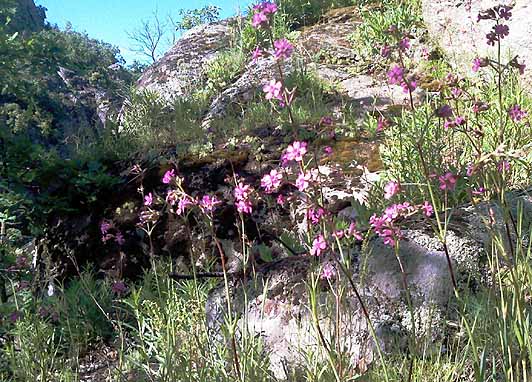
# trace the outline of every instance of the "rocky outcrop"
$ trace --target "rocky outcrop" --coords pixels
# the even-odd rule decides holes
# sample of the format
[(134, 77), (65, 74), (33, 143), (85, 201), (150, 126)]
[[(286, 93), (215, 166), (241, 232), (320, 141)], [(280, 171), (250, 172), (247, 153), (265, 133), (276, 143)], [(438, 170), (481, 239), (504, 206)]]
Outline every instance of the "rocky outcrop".
[[(356, 51), (353, 47), (348, 37), (361, 22), (354, 6), (331, 11), (324, 15), (319, 23), (305, 28), (299, 32), (295, 41), (295, 52), (290, 60), (282, 62), (284, 74), (288, 75), (296, 70), (313, 70), (319, 79), (336, 87), (339, 91), (338, 98), (331, 108), (336, 114), (341, 114), (347, 102), (361, 119), (368, 111), (376, 108), (382, 110), (392, 104), (399, 104), (405, 102), (405, 95), (399, 86), (388, 85), (383, 81), (367, 75), (353, 75), (348, 69), (357, 59)], [(138, 82), (138, 88), (156, 91), (167, 100), (187, 95), (194, 86), (201, 86), (206, 66), (220, 51), (229, 47), (230, 19), (222, 22), (197, 27), (186, 33), (167, 54), (145, 72)], [(262, 57), (253, 62), (250, 58), (240, 74), (218, 94), (214, 96), (203, 120), (203, 127), (209, 130), (213, 121), (222, 117), (237, 104), (239, 109), (250, 101), (266, 82), (273, 78), (279, 78), (277, 63), (272, 57)]]
[[(231, 280), (231, 299), (232, 309), (240, 319), (240, 332), (262, 340), (270, 369), (278, 379), (285, 380), (290, 373), (297, 374), (299, 367), (304, 365), (304, 351), (320, 354), (323, 344), (309, 308), (309, 287), (312, 271), (316, 271), (313, 277), (319, 277), (319, 267), (315, 267), (316, 260), (309, 257), (292, 257), (270, 264), (259, 271), (257, 279)], [(377, 335), (377, 340), (384, 351), (398, 350), (393, 346), (406, 347), (406, 337), (412, 330), (411, 318), (399, 264), (395, 257), (394, 250), (386, 246), (378, 239), (370, 244), (368, 257), (357, 250), (353, 253), (351, 273), (359, 291)], [(418, 340), (440, 338), (443, 334), (443, 318), (452, 289), (444, 253), (440, 251), (433, 251), (412, 241), (403, 241), (399, 253), (407, 274), (415, 316)], [(318, 291), (318, 321), (320, 329), (327, 342), (334, 346), (335, 330), (341, 330), (341, 344), (353, 368), (370, 364), (375, 356), (375, 342), (360, 304), (346, 278), (337, 270), (330, 284), (325, 280), (320, 281)], [(221, 341), (225, 341), (220, 331), (226, 312), (226, 300), (224, 287), (211, 291), (206, 307), (207, 321), (213, 336)], [(349, 290), (343, 298), (344, 304), (340, 322), (334, 312), (335, 298), (333, 293), (341, 283)], [(332, 259), (327, 259), (324, 266), (338, 267)], [(322, 353), (322, 362), (326, 362), (325, 353)]]
[(110, 81), (116, 89), (108, 88), (91, 83), (88, 79), (72, 70), (59, 66), (56, 73), (51, 75), (49, 83), (52, 89), (61, 94), (65, 111), (62, 118), (57, 121), (59, 130), (64, 137), (72, 136), (86, 129), (92, 130), (96, 135), (100, 134), (102, 129), (106, 126), (107, 122), (116, 118), (123, 104), (124, 100), (116, 88), (126, 88), (131, 81), (130, 75), (120, 64), (113, 64), (106, 69)]
[(200, 82), (203, 76), (203, 69), (216, 55), (221, 50), (230, 46), (230, 19), (219, 22), (203, 25), (194, 28), (185, 33), (169, 51), (159, 60), (145, 71), (138, 81), (138, 88), (147, 89), (157, 92), (169, 100), (186, 95)]
[[(384, 245), (380, 238), (372, 239), (365, 248), (346, 248), (345, 253), (351, 253), (351, 274), (374, 326), (377, 343), (371, 333), (367, 320), (350, 284), (339, 270), (333, 258), (326, 256), (320, 260), (306, 256), (286, 258), (259, 268), (257, 278), (241, 277), (230, 280), (230, 299), (233, 312), (239, 319), (239, 334), (261, 339), (270, 369), (278, 379), (286, 379), (288, 373), (298, 373), (298, 368), (305, 363), (304, 352), (319, 354), (323, 346), (322, 334), (331, 347), (335, 344), (335, 332), (341, 331), (341, 344), (353, 366), (362, 369), (376, 358), (376, 342), (385, 352), (394, 351), (406, 351), (408, 337), (413, 333), (412, 310), (414, 314), (416, 341), (425, 343), (430, 349), (430, 344), (448, 334), (445, 321), (452, 318), (447, 307), (454, 294), (446, 256), (442, 244), (425, 222), (410, 222), (403, 231), (398, 254), (404, 267), (413, 310), (409, 308), (402, 273), (393, 248)], [(500, 235), (504, 242), (505, 234), (501, 209), (492, 203), (483, 203), (476, 206), (465, 206), (454, 212), (447, 236), (447, 247), (460, 290), (473, 288), (480, 283), (489, 282), (490, 278), (486, 265), (485, 254), (492, 249), (492, 235)], [(212, 336), (222, 342), (226, 341), (221, 330), (227, 311), (225, 288), (221, 286), (210, 292), (206, 307), (207, 321)], [(321, 267), (332, 266), (336, 268), (330, 283), (322, 279), (318, 283), (318, 321), (316, 322), (310, 311), (309, 288), (311, 276), (319, 277)], [(532, 209), (531, 197), (520, 195), (509, 200), (515, 213), (517, 205), (523, 206), (525, 217)], [(347, 287), (341, 316), (335, 315), (335, 294), (340, 284)], [(327, 362), (326, 354), (322, 352), (322, 362)], [(530, 221), (524, 225), (526, 233)]]
[[(12, 5), (15, 10), (15, 12), (10, 21), (7, 27), (8, 33), (13, 33), (17, 32), (22, 33), (28, 33), (40, 31), (45, 27), (45, 8), (41, 6), (36, 6), (33, 0), (14, 0)], [(0, 24), (5, 24), (5, 19), (4, 21), (0, 15)], [(8, 1), (8, 6), (12, 6), (11, 5)]]
[(423, 15), (426, 26), (433, 37), (439, 44), (451, 62), (465, 74), (473, 75), (471, 61), (476, 57), (496, 57), (497, 49), (488, 45), (486, 35), (495, 23), (485, 20), (477, 22), (479, 12), (500, 4), (508, 4), (515, 3), (510, 21), (503, 22), (509, 26), (509, 35), (502, 40), (502, 52), (505, 59), (519, 55), (520, 63), (524, 62), (527, 66), (524, 77), (524, 83), (528, 89), (532, 91), (532, 41), (530, 37), (532, 33), (532, 3), (528, 0), (503, 1), (497, 0), (423, 0)]

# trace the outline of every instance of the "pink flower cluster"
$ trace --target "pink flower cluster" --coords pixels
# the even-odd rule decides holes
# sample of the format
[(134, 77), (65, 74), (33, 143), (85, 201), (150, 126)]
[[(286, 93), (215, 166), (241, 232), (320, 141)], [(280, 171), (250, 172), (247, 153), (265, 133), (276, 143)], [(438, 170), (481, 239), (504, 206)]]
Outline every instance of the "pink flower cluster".
[(303, 158), (307, 152), (307, 143), (302, 141), (295, 141), (290, 145), (289, 145), (283, 154), (281, 158), (282, 163), (285, 164), (292, 161), (301, 162), (303, 161)]
[(175, 170), (173, 169), (166, 171), (162, 179), (162, 182), (165, 184), (170, 184), (175, 177), (176, 177)]
[(265, 192), (269, 194), (277, 191), (281, 185), (282, 181), (282, 173), (277, 170), (273, 169), (274, 170), (271, 170), (269, 174), (264, 175), (261, 180), (261, 186), (265, 191)]
[(405, 74), (404, 69), (398, 65), (394, 65), (387, 73), (388, 78), (388, 82), (391, 84), (399, 85), (403, 88), (403, 92), (406, 93), (413, 92), (417, 87), (417, 83), (415, 79), (411, 76), (411, 78), (407, 78)]
[(344, 230), (338, 230), (333, 233), (333, 237), (334, 237), (340, 240), (340, 239), (347, 238), (353, 238), (358, 241), (362, 241), (363, 239), (362, 233), (357, 229), (357, 226), (355, 222), (351, 222), (348, 228)]
[(384, 212), (381, 216), (377, 216), (376, 214), (372, 215), (369, 222), (374, 231), (382, 238), (385, 245), (394, 246), (401, 237), (401, 231), (397, 224), (399, 220), (412, 215), (420, 211), (426, 216), (430, 217), (434, 211), (432, 206), (429, 202), (425, 201), (422, 205), (416, 206), (406, 202), (399, 204), (394, 204), (386, 208)]
[(328, 245), (323, 235), (319, 234), (313, 241), (310, 253), (311, 256), (319, 256), (327, 249)]
[(121, 246), (125, 243), (125, 239), (120, 230), (116, 228), (113, 222), (106, 219), (103, 219), (100, 224), (100, 230), (102, 237), (102, 241), (105, 245), (109, 240), (113, 239), (117, 244)]
[(384, 198), (388, 200), (389, 199), (390, 199), (401, 191), (401, 187), (399, 183), (394, 181), (389, 181), (384, 188), (385, 193)]
[(277, 12), (277, 5), (273, 2), (267, 1), (269, 2), (263, 2), (253, 7), (254, 13), (252, 17), (252, 26), (256, 28), (267, 27), (270, 23), (270, 16)]
[(513, 122), (518, 122), (520, 121), (527, 116), (527, 113), (522, 109), (520, 105), (514, 105), (508, 112), (509, 115)]
[(245, 214), (252, 214), (252, 204), (250, 198), (250, 196), (253, 190), (249, 185), (239, 182), (232, 192), (235, 198), (236, 202), (237, 212)]
[(292, 44), (285, 38), (274, 41), (274, 55), (276, 59), (287, 59), (292, 55), (293, 49), (294, 49)]
[(442, 191), (454, 191), (458, 178), (458, 176), (450, 172), (448, 172), (444, 174), (439, 176), (438, 179), (440, 184), (439, 187)]
[(496, 22), (492, 29), (486, 36), (488, 45), (494, 46), (499, 41), (509, 35), (509, 28), (507, 25), (500, 23), (504, 20), (508, 21), (512, 15), (511, 11), (513, 7), (511, 6), (499, 5), (484, 11), (480, 12), (478, 16), (478, 21), (485, 20), (492, 20)]
[(299, 172), (298, 176), (295, 182), (295, 186), (302, 192), (306, 190), (311, 184), (319, 183), (322, 176), (319, 171), (319, 170), (314, 168), (306, 171), (303, 170)]
[(263, 90), (266, 94), (265, 98), (268, 100), (276, 99), (282, 101), (283, 101), (282, 91), (283, 87), (281, 82), (274, 79), (273, 79), (263, 86)]
[(202, 211), (205, 213), (209, 214), (213, 212), (215, 208), (221, 204), (221, 202), (215, 195), (211, 196), (209, 195), (205, 195), (200, 199), (198, 204)]
[(319, 224), (321, 220), (326, 214), (325, 210), (321, 207), (316, 208), (312, 207), (309, 207), (307, 211), (307, 217), (309, 221), (313, 224)]
[(334, 265), (328, 262), (329, 263), (325, 263), (322, 268), (320, 278), (325, 280), (329, 280), (333, 278), (334, 277), (336, 273), (336, 269)]

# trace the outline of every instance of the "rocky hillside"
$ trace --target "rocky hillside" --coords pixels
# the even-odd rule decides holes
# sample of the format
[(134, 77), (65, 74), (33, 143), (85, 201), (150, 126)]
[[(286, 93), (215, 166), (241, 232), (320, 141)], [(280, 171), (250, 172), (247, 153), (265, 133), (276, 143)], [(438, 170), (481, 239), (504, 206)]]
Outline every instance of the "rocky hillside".
[[(72, 31), (61, 31), (45, 24), (45, 9), (35, 6), (34, 0), (17, 0), (8, 7), (4, 6), (1, 13), (5, 20), (10, 19), (9, 23), (1, 28), (2, 36), (6, 38), (6, 43), (2, 45), (4, 62), (0, 117), (13, 131), (27, 130), (35, 143), (51, 144), (63, 148), (67, 147), (72, 138), (100, 134), (107, 122), (117, 115), (123, 101), (123, 96), (133, 77), (121, 64), (117, 49), (107, 44), (94, 40), (83, 34)], [(19, 33), (13, 38), (15, 32)]]
[[(27, 34), (44, 30), (46, 14), (45, 16), (46, 9), (40, 6), (36, 6), (33, 0), (7, 0), (6, 4), (15, 11), (10, 16), (10, 21), (7, 27), (8, 33), (13, 33), (17, 32)], [(5, 24), (7, 17), (6, 15), (0, 15), (0, 24)]]

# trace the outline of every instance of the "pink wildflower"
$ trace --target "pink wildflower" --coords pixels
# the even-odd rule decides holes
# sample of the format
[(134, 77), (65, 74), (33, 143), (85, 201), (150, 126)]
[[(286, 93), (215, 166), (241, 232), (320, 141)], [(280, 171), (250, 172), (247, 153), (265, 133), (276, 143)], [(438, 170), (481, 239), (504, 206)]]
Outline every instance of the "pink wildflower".
[(313, 256), (319, 256), (324, 252), (327, 247), (327, 243), (324, 238), (323, 235), (319, 234), (313, 241), (312, 246), (310, 253)]
[(182, 215), (185, 211), (188, 206), (193, 204), (189, 199), (188, 197), (184, 196), (185, 197), (180, 198), (178, 202), (177, 209), (176, 211), (177, 215)]
[(452, 172), (448, 172), (443, 175), (439, 176), (440, 188), (441, 190), (445, 190), (452, 191), (455, 189), (458, 178), (458, 176), (451, 173)]
[(386, 58), (390, 56), (391, 50), (391, 49), (386, 43), (381, 49), (380, 53), (382, 57)]
[(376, 131), (379, 132), (383, 131), (385, 128), (389, 126), (389, 122), (384, 118), (385, 117), (379, 116), (377, 120), (377, 127)]
[(283, 206), (286, 202), (286, 198), (281, 194), (280, 193), (277, 197), (276, 201), (278, 205)]
[(517, 69), (518, 69), (520, 75), (523, 75), (525, 71), (526, 67), (527, 66), (523, 63), (520, 64), (517, 59), (517, 57), (510, 61), (509, 65)]
[(499, 41), (499, 37), (493, 30), (486, 35), (487, 40), (487, 44), (493, 46), (494, 46), (497, 41)]
[(431, 55), (429, 51), (426, 47), (423, 47), (421, 51), (421, 56), (424, 60), (428, 61), (429, 60)]
[(321, 279), (328, 280), (332, 279), (334, 276), (336, 272), (335, 266), (330, 263), (326, 263), (322, 268), (321, 275), (320, 274)]
[(499, 24), (497, 25), (495, 25), (493, 29), (494, 29), (495, 34), (501, 38), (508, 36), (509, 32), (509, 28), (507, 25)]
[(399, 41), (399, 47), (402, 51), (406, 51), (406, 50), (410, 49), (410, 40), (406, 37)]
[(508, 20), (512, 17), (512, 11), (511, 13), (512, 7), (510, 6), (500, 6), (498, 9), (499, 17), (503, 19)]
[(174, 206), (177, 201), (178, 201), (179, 197), (179, 192), (176, 190), (168, 190), (166, 198), (166, 202), (172, 206)]
[(278, 8), (275, 2), (265, 2), (263, 3), (262, 4), (262, 12), (267, 15), (275, 14), (277, 12)]
[(386, 223), (386, 218), (382, 217), (383, 216), (378, 216), (375, 214), (373, 214), (370, 218), (369, 222), (375, 231), (375, 232), (380, 233)]
[(144, 205), (147, 206), (151, 206), (153, 202), (153, 196), (151, 192), (147, 194), (144, 199)]
[(322, 126), (332, 126), (334, 122), (333, 118), (330, 116), (325, 116), (320, 119), (319, 124)]
[(440, 118), (448, 118), (452, 117), (453, 113), (453, 112), (452, 108), (448, 105), (443, 105), (437, 109), (436, 112), (436, 116)]
[(293, 45), (285, 38), (274, 41), (274, 55), (276, 59), (288, 59), (291, 55), (293, 51)]
[(251, 214), (252, 210), (252, 205), (250, 201), (248, 200), (240, 199), (242, 200), (238, 200), (236, 204), (237, 210), (239, 212), (245, 214)]
[(271, 170), (269, 174), (264, 175), (261, 180), (261, 187), (264, 188), (266, 193), (270, 193), (274, 192), (280, 187), (282, 179), (282, 174), (278, 171), (274, 169), (272, 170)]
[(394, 181), (389, 181), (384, 188), (385, 193), (384, 198), (388, 200), (389, 199), (390, 199), (401, 191), (401, 188), (399, 183)]
[(221, 205), (221, 201), (216, 198), (218, 197), (214, 196), (204, 195), (200, 201), (199, 203), (200, 207), (205, 212), (212, 212), (220, 203)]
[(304, 191), (308, 188), (311, 175), (312, 174), (308, 173), (300, 172), (297, 179), (296, 180), (295, 184), (299, 191), (303, 192)]
[(262, 12), (257, 12), (259, 13), (255, 13), (252, 17), (252, 26), (257, 29), (264, 25), (268, 23), (268, 17)]
[(357, 230), (355, 222), (351, 222), (348, 229), (347, 228), (346, 236), (348, 237), (352, 237), (359, 241), (362, 241), (363, 239), (361, 232)]
[(239, 201), (248, 199), (249, 195), (251, 191), (251, 187), (248, 185), (243, 184), (242, 182), (239, 182), (237, 186), (235, 188), (233, 192), (235, 198)]
[(283, 158), (287, 161), (291, 161), (293, 160), (297, 162), (301, 162), (303, 160), (303, 156), (307, 153), (307, 143), (302, 141), (295, 141), (290, 145), (288, 146), (284, 153)]
[(396, 65), (390, 69), (387, 74), (388, 76), (388, 80), (390, 84), (401, 84), (403, 81), (404, 72), (402, 68), (400, 66)]
[(432, 216), (432, 215), (434, 212), (434, 210), (431, 204), (427, 201), (425, 201), (421, 207), (421, 210), (423, 210), (423, 214), (428, 217)]
[(252, 52), (252, 62), (256, 63), (258, 59), (262, 57), (263, 57), (264, 53), (260, 47), (258, 45)]
[(336, 231), (331, 235), (334, 237), (338, 239), (342, 239), (345, 235), (344, 231), (342, 230), (338, 230)]
[(308, 208), (307, 215), (308, 219), (314, 224), (318, 224), (323, 216), (325, 215), (325, 210), (320, 207), (316, 209), (312, 208)]
[(457, 89), (456, 87), (451, 89), (451, 94), (456, 98), (460, 97), (461, 96), (463, 92), (462, 89), (458, 88)]
[(141, 174), (143, 170), (142, 169), (140, 165), (136, 164), (131, 168), (130, 173), (137, 175)]
[(403, 81), (401, 84), (402, 89), (403, 87), (403, 93), (408, 94), (406, 93), (413, 92), (417, 87), (417, 82), (414, 80), (413, 80), (409, 82), (407, 81)]
[(104, 219), (100, 224), (100, 230), (102, 235), (106, 235), (108, 232), (113, 226), (112, 222), (109, 221)]
[(396, 239), (395, 238), (392, 230), (386, 229), (388, 230), (384, 230), (384, 232), (382, 236), (383, 238), (383, 243), (391, 247), (394, 247), (396, 243)]
[(282, 100), (281, 92), (282, 90), (282, 83), (273, 79), (265, 85), (263, 86), (263, 90), (266, 94), (266, 98), (267, 100), (276, 99)]
[(122, 295), (126, 293), (128, 290), (128, 289), (125, 283), (121, 281), (117, 281), (112, 284), (111, 287), (112, 292), (118, 295)]
[(506, 160), (503, 160), (499, 162), (497, 168), (500, 173), (507, 172), (511, 170), (510, 162)]
[(461, 126), (465, 124), (466, 124), (466, 119), (462, 116), (457, 116), (454, 121), (454, 124), (457, 126)]
[(514, 105), (508, 112), (509, 115), (513, 122), (518, 122), (520, 121), (527, 116), (527, 113), (523, 110), (521, 109), (520, 105)]
[(482, 60), (478, 57), (473, 60), (472, 72), (477, 72), (482, 66)]
[(325, 155), (329, 156), (332, 155), (333, 151), (332, 147), (330, 146), (326, 146), (326, 148), (325, 146), (323, 150), (325, 154)]
[(162, 179), (162, 182), (165, 184), (169, 184), (175, 177), (176, 176), (174, 168), (170, 170), (166, 171)]
[(125, 241), (124, 237), (120, 231), (118, 231), (115, 236), (115, 241), (118, 245), (122, 246), (125, 242)]

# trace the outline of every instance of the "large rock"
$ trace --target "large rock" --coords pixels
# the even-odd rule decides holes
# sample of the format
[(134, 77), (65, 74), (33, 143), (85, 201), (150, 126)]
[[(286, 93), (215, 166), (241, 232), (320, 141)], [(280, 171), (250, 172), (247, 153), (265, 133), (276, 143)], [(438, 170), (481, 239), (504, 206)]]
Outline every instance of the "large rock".
[(450, 60), (454, 64), (464, 73), (472, 74), (471, 67), (472, 59), (476, 57), (495, 56), (497, 52), (496, 48), (487, 45), (486, 35), (494, 25), (493, 21), (484, 20), (477, 22), (479, 12), (499, 4), (510, 4), (515, 2), (515, 6), (512, 12), (513, 16), (510, 21), (506, 22), (510, 30), (510, 35), (503, 39), (503, 52), (506, 57), (510, 56), (519, 55), (520, 62), (524, 61), (527, 66), (524, 77), (524, 83), (528, 90), (532, 90), (532, 38), (532, 3), (528, 0), (517, 0), (513, 1), (499, 0), (423, 0), (423, 16), (428, 30), (438, 42)]
[[(240, 332), (262, 340), (270, 370), (278, 379), (286, 379), (288, 374), (296, 374), (305, 362), (304, 351), (320, 354), (320, 336), (309, 308), (309, 296), (308, 287), (315, 260), (309, 257), (290, 257), (271, 264), (259, 270), (257, 279), (232, 280), (230, 284), (232, 309), (240, 318), (239, 324)], [(385, 245), (378, 239), (370, 245), (371, 253), (368, 257), (355, 250), (351, 272), (370, 316), (381, 348), (390, 352), (396, 346), (403, 348), (412, 329), (411, 315), (407, 303), (402, 276), (393, 249)], [(440, 338), (443, 334), (443, 318), (450, 297), (453, 293), (444, 253), (440, 251), (432, 251), (410, 240), (404, 240), (401, 246), (400, 256), (407, 273), (415, 317), (418, 340)], [(372, 362), (375, 356), (375, 342), (358, 300), (348, 283), (343, 305), (341, 322), (338, 322), (334, 313), (335, 299), (333, 292), (337, 284), (338, 273), (332, 281), (333, 291), (325, 280), (321, 280), (318, 295), (320, 329), (327, 341), (334, 344), (335, 330), (342, 330), (339, 345), (346, 353), (352, 367), (362, 368)], [(221, 328), (226, 312), (226, 300), (224, 287), (211, 291), (206, 307), (207, 321), (213, 337), (223, 342)], [(321, 354), (322, 362), (326, 362), (325, 354)], [(329, 264), (335, 263), (328, 259)]]
[[(280, 379), (286, 378), (286, 372), (296, 372), (305, 362), (303, 352), (308, 351), (319, 354), (321, 340), (309, 308), (309, 284), (311, 271), (318, 269), (316, 259), (303, 256), (286, 258), (259, 268), (256, 279), (237, 277), (229, 282), (230, 298), (233, 312), (239, 319), (239, 335), (246, 333), (252, 337), (261, 338), (270, 369)], [(399, 256), (403, 263), (412, 299), (417, 341), (429, 344), (446, 336), (445, 321), (453, 318), (447, 305), (454, 295), (443, 245), (425, 221), (411, 221), (403, 233), (403, 239), (400, 243)], [(395, 350), (404, 351), (412, 331), (411, 313), (407, 302), (401, 271), (393, 249), (384, 245), (380, 239), (372, 239), (363, 252), (358, 248), (352, 249), (352, 278), (357, 285), (374, 326), (378, 342), (385, 352)], [(498, 235), (507, 242), (502, 210), (494, 203), (481, 203), (476, 206), (463, 206), (455, 211), (447, 235), (447, 246), (460, 291), (473, 288), (480, 283), (490, 282), (489, 271), (486, 262), (486, 254), (492, 250), (492, 235)], [(349, 283), (343, 305), (342, 322), (336, 322), (334, 294), (328, 283), (321, 280), (318, 302), (320, 307), (319, 326), (326, 339), (333, 341), (335, 331), (339, 326), (342, 334), (339, 344), (347, 353), (354, 366), (362, 367), (375, 359), (375, 343), (360, 305)], [(226, 341), (220, 330), (228, 311), (224, 286), (211, 290), (206, 307), (207, 321), (212, 336), (222, 342)], [(525, 218), (532, 210), (532, 203), (529, 195), (511, 195), (508, 201), (515, 218), (518, 204), (522, 206)], [(528, 232), (529, 219), (525, 219), (524, 232)], [(334, 264), (330, 257), (320, 261)], [(323, 363), (328, 361), (323, 353)]]
[(165, 98), (171, 100), (177, 97), (186, 95), (202, 80), (204, 67), (213, 59), (220, 50), (230, 47), (230, 19), (219, 22), (203, 25), (194, 28), (185, 33), (169, 51), (159, 60), (145, 71), (138, 81), (138, 88), (147, 89), (157, 92)]

